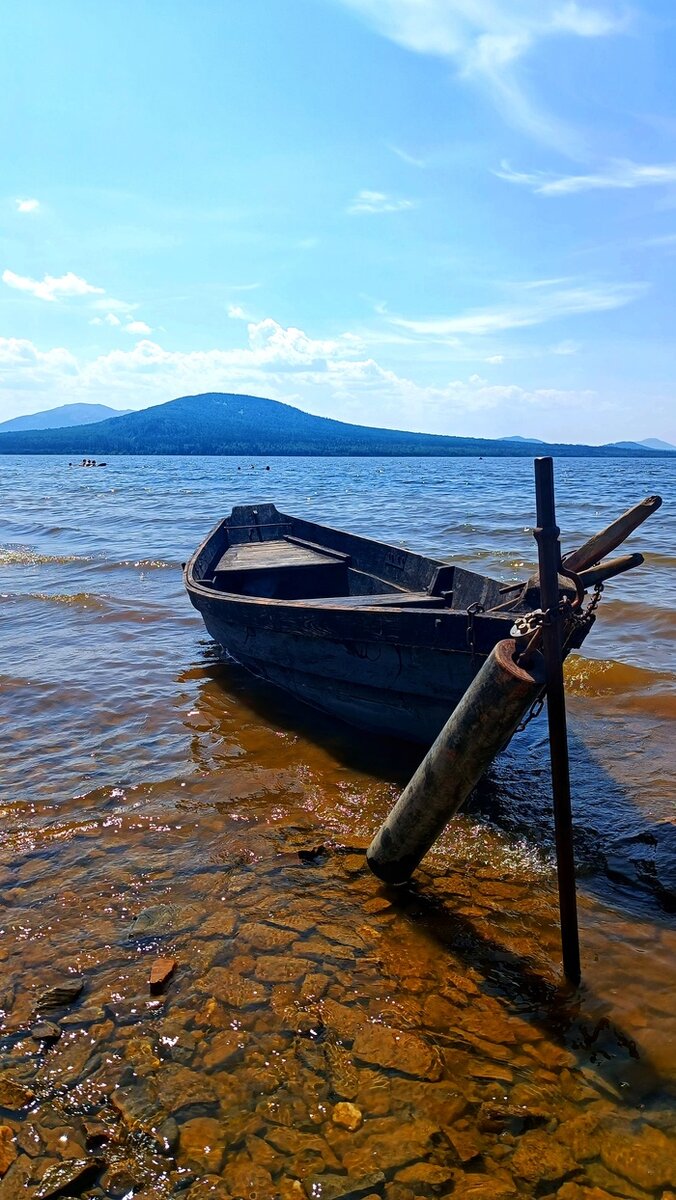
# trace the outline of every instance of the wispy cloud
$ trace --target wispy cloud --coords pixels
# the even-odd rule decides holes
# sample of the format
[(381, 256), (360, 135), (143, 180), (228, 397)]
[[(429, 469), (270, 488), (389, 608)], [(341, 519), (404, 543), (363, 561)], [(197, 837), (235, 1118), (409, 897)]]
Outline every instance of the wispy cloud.
[(518, 172), (512, 169), (507, 161), (503, 161), (499, 170), (493, 171), (498, 177), (514, 184), (527, 187), (535, 194), (550, 196), (570, 194), (599, 189), (616, 189), (627, 190), (644, 187), (666, 186), (676, 184), (676, 163), (656, 164), (640, 164), (627, 160), (614, 160), (599, 171), (587, 174), (558, 176), (552, 173), (540, 171), (530, 172)]
[(424, 319), (408, 319), (401, 317), (391, 317), (390, 322), (421, 336), (441, 339), (454, 338), (460, 335), (483, 336), (513, 329), (538, 325), (560, 318), (615, 309), (624, 306), (637, 298), (647, 289), (643, 283), (623, 284), (571, 284), (564, 286), (552, 287), (550, 282), (536, 283), (530, 283), (516, 289), (516, 295), (511, 302), (499, 308), (475, 310), (453, 316), (431, 317)]
[(28, 214), (37, 212), (40, 208), (40, 201), (34, 198), (16, 198), (16, 210), (20, 213), (24, 213)]
[(544, 111), (527, 92), (518, 75), (518, 63), (544, 39), (555, 37), (599, 38), (619, 32), (626, 27), (626, 16), (609, 3), (601, 9), (581, 0), (482, 0), (341, 0), (391, 40), (413, 52), (432, 55), (453, 61), (463, 78), (487, 90), (504, 118), (538, 139), (572, 152), (580, 150), (574, 130)]
[(46, 274), (42, 280), (36, 280), (29, 277), (19, 275), (7, 269), (2, 274), (2, 281), (9, 287), (32, 294), (36, 298), (46, 301), (54, 302), (58, 298), (77, 297), (95, 293), (103, 293), (104, 289), (91, 284), (71, 272), (57, 278)]
[(400, 147), (391, 143), (388, 147), (390, 151), (408, 165), (421, 169), (426, 168), (427, 164), (426, 160), (419, 156), (414, 156)]
[(413, 201), (406, 199), (393, 197), (381, 192), (366, 190), (361, 190), (348, 206), (347, 212), (352, 215), (369, 214), (382, 214), (406, 210), (414, 207)]

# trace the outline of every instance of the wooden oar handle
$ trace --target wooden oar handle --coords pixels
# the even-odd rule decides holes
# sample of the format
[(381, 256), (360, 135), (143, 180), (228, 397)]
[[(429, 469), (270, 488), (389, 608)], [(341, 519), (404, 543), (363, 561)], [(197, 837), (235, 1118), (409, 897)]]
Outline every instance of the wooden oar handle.
[(621, 556), (617, 558), (603, 561), (596, 566), (579, 573), (579, 578), (586, 590), (587, 589), (627, 571), (643, 564), (644, 558), (642, 554), (636, 553), (629, 555)]
[(600, 561), (625, 541), (628, 536), (662, 505), (662, 499), (658, 496), (650, 496), (623, 514), (606, 528), (593, 536), (579, 548), (564, 556), (563, 561), (567, 569), (578, 573)]

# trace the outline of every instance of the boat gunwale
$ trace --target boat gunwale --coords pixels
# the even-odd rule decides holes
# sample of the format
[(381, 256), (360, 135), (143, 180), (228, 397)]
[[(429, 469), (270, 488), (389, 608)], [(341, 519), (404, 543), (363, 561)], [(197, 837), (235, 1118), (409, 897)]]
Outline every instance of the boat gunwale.
[[(200, 543), (185, 565), (184, 574), (185, 585), (189, 594), (194, 593), (211, 601), (226, 601), (230, 604), (252, 606), (267, 609), (315, 612), (322, 614), (346, 614), (351, 612), (349, 604), (342, 603), (330, 604), (331, 597), (323, 597), (292, 599), (250, 596), (214, 588), (195, 578), (193, 567), (200, 555), (223, 528), (226, 518), (221, 518)], [(386, 606), (361, 604), (353, 610), (359, 614), (390, 615), (408, 614), (438, 619), (442, 616), (467, 616), (467, 609), (444, 606), (441, 595), (438, 608), (390, 605)], [(447, 562), (397, 546), (343, 530), (313, 522), (302, 522), (314, 525), (319, 529), (325, 529), (350, 539), (356, 539), (388, 550), (393, 549), (419, 560), (424, 560), (437, 568), (456, 566), (453, 562)], [(513, 613), (487, 612), (475, 614), (475, 620), (482, 622), (487, 618), (513, 622)], [(412, 594), (412, 589), (401, 588), (393, 582), (389, 585), (402, 592), (402, 598)], [(292, 522), (303, 520), (278, 511), (279, 517)], [(473, 572), (477, 577), (495, 583), (499, 582), (480, 572)], [(338, 601), (344, 601), (350, 597), (334, 597)], [(321, 600), (321, 605), (313, 605), (313, 599)]]

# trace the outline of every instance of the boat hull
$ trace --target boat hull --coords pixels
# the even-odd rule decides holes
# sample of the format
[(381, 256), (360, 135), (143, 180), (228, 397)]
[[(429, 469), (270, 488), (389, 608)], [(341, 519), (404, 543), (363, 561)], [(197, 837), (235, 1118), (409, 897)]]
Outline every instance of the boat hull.
[(252, 673), (315, 708), (371, 733), (392, 736), (428, 745), (435, 739), (482, 663), (486, 655), (421, 645), (385, 641), (378, 637), (340, 638), (298, 631), (261, 629), (259, 625), (226, 619), (221, 603), (209, 602), (197, 604), (210, 635), (224, 651)]

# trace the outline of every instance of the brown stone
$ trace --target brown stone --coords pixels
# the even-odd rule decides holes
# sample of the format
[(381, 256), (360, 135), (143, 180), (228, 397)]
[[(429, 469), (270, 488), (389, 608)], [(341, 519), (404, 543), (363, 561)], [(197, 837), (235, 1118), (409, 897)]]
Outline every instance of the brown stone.
[(138, 1184), (138, 1176), (131, 1163), (122, 1161), (115, 1163), (108, 1167), (101, 1179), (100, 1183), (106, 1197), (112, 1200), (121, 1200), (136, 1193)]
[(168, 1112), (175, 1113), (192, 1105), (216, 1105), (219, 1100), (218, 1092), (210, 1078), (179, 1064), (166, 1063), (155, 1080), (159, 1098)]
[(244, 977), (230, 968), (220, 967), (213, 967), (201, 981), (201, 990), (210, 994), (215, 998), (223, 1001), (235, 1008), (245, 1009), (251, 1007), (259, 1007), (266, 1003), (269, 994), (267, 989), (261, 982)]
[(373, 1193), (381, 1193), (385, 1183), (385, 1177), (381, 1170), (375, 1170), (367, 1174), (350, 1176), (327, 1173), (312, 1176), (304, 1180), (303, 1184), (308, 1200), (355, 1200), (366, 1200)]
[(600, 1146), (601, 1160), (608, 1169), (646, 1191), (676, 1185), (676, 1138), (668, 1137), (660, 1130), (645, 1123), (639, 1130), (604, 1130)]
[(34, 1193), (34, 1200), (51, 1200), (51, 1198), (66, 1194), (69, 1188), (73, 1187), (74, 1191), (79, 1192), (87, 1181), (97, 1174), (102, 1165), (100, 1160), (94, 1159), (71, 1159), (65, 1162), (49, 1166), (43, 1175), (37, 1188)]
[(177, 966), (177, 959), (170, 957), (158, 957), (152, 962), (149, 977), (149, 986), (151, 994), (155, 995), (161, 992), (166, 984), (173, 974)]
[(450, 1182), (456, 1174), (453, 1168), (443, 1166), (428, 1162), (418, 1162), (402, 1169), (394, 1176), (397, 1182), (415, 1187), (420, 1185), (433, 1187), (444, 1185)]
[(279, 983), (294, 982), (304, 977), (308, 969), (308, 964), (307, 960), (296, 956), (280, 954), (278, 955), (263, 955), (257, 958), (254, 972), (256, 979), (264, 982)]
[(341, 1039), (352, 1042), (359, 1029), (365, 1025), (366, 1019), (364, 1012), (359, 1008), (348, 1006), (337, 1002), (330, 997), (321, 1001), (318, 1007), (324, 1024)]
[(422, 1016), (425, 1025), (434, 1029), (446, 1030), (457, 1024), (458, 1018), (458, 1010), (457, 1006), (437, 995), (427, 996), (424, 1006)]
[(586, 1174), (590, 1184), (602, 1190), (609, 1192), (615, 1197), (620, 1197), (624, 1200), (653, 1200), (655, 1193), (646, 1191), (633, 1185), (625, 1178), (610, 1171), (599, 1161), (593, 1161), (586, 1164)]
[(370, 914), (376, 914), (384, 912), (392, 908), (392, 902), (384, 897), (374, 897), (374, 898), (364, 903), (362, 907), (364, 911)]
[(487, 1062), (472, 1060), (467, 1064), (467, 1072), (471, 1077), (482, 1080), (496, 1080), (507, 1083), (511, 1083), (513, 1079), (513, 1074), (510, 1068), (500, 1063)]
[(600, 1116), (593, 1111), (583, 1113), (559, 1125), (556, 1136), (567, 1145), (576, 1161), (582, 1162), (599, 1156), (601, 1137), (599, 1132)]
[(17, 1153), (15, 1141), (14, 1132), (8, 1125), (0, 1125), (0, 1177), (4, 1176), (11, 1165), (17, 1157)]
[(306, 1004), (319, 999), (324, 995), (331, 981), (330, 977), (324, 974), (317, 972), (312, 972), (307, 974), (301, 985), (299, 999), (302, 1004)]
[(517, 1194), (517, 1189), (512, 1181), (485, 1174), (469, 1174), (456, 1181), (452, 1195), (454, 1200), (504, 1200)]
[(24, 1084), (12, 1077), (10, 1073), (2, 1072), (0, 1076), (0, 1107), (17, 1112), (31, 1104), (35, 1097), (34, 1092)]
[(517, 1175), (531, 1183), (562, 1181), (567, 1175), (576, 1170), (577, 1165), (568, 1148), (541, 1130), (531, 1130), (521, 1136), (511, 1162), (511, 1166)]
[(179, 1150), (181, 1158), (188, 1164), (203, 1172), (216, 1174), (220, 1168), (224, 1152), (223, 1138), (221, 1124), (218, 1120), (206, 1117), (199, 1117), (180, 1125)]
[(59, 1026), (51, 1022), (43, 1021), (36, 1024), (31, 1030), (31, 1036), (35, 1041), (54, 1042), (60, 1038), (62, 1032)]
[(241, 942), (256, 952), (268, 952), (286, 949), (296, 940), (297, 934), (295, 930), (284, 928), (278, 925), (270, 925), (263, 922), (254, 922), (241, 926), (238, 932), (238, 946)]
[(462, 1164), (481, 1156), (482, 1152), (482, 1142), (472, 1128), (462, 1129), (452, 1127), (445, 1130), (446, 1135), (453, 1146)]
[(363, 1062), (383, 1068), (394, 1070), (413, 1077), (432, 1081), (440, 1079), (443, 1073), (443, 1067), (435, 1050), (417, 1035), (383, 1025), (366, 1024), (359, 1031), (354, 1041), (353, 1050), (354, 1057)]
[(210, 1038), (207, 1044), (207, 1048), (203, 1054), (202, 1061), (207, 1070), (211, 1070), (229, 1065), (240, 1059), (249, 1040), (249, 1035), (243, 1031), (237, 1031), (230, 1029), (226, 1029)]
[(29, 1196), (29, 1182), (32, 1176), (33, 1168), (33, 1162), (27, 1155), (22, 1154), (12, 1163), (4, 1176), (0, 1178), (0, 1200), (17, 1200), (21, 1197)]
[(246, 1156), (238, 1156), (237, 1159), (227, 1160), (222, 1171), (222, 1179), (230, 1195), (236, 1200), (248, 1200), (252, 1193), (256, 1193), (256, 1200), (276, 1200), (276, 1190), (269, 1172), (264, 1168), (254, 1163)]
[(349, 1172), (364, 1173), (377, 1168), (387, 1172), (425, 1158), (429, 1153), (433, 1143), (432, 1139), (440, 1133), (438, 1127), (423, 1119), (408, 1120), (404, 1127), (398, 1117), (371, 1120), (356, 1133), (344, 1135), (346, 1145), (340, 1147), (339, 1151), (344, 1166)]
[(359, 1083), (359, 1078), (351, 1057), (342, 1045), (332, 1040), (327, 1040), (322, 1047), (325, 1058), (327, 1071), (333, 1092), (339, 1097), (345, 1100), (353, 1100), (357, 1094)]
[(361, 1110), (355, 1105), (349, 1102), (340, 1102), (335, 1105), (331, 1115), (331, 1119), (334, 1124), (353, 1132), (360, 1128), (363, 1122), (363, 1116)]
[(80, 995), (84, 987), (84, 980), (77, 977), (66, 977), (57, 984), (47, 989), (40, 994), (36, 1006), (38, 1010), (62, 1007), (73, 1003)]

